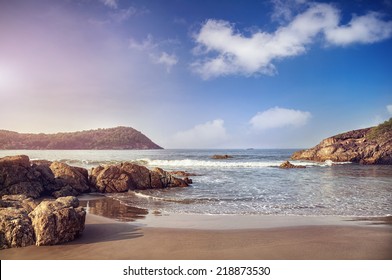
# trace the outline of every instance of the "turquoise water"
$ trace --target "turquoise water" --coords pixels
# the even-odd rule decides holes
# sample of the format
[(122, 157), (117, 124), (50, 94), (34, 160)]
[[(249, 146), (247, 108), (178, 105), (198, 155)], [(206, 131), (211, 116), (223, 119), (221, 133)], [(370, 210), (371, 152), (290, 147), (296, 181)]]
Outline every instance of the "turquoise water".
[[(112, 164), (124, 161), (133, 161), (151, 168), (157, 166), (167, 170), (182, 170), (198, 174), (192, 178), (194, 182), (191, 187), (159, 190), (148, 190), (109, 195), (122, 203), (163, 213), (232, 214), (280, 215), (330, 216), (379, 216), (392, 215), (392, 166), (365, 166), (347, 163), (336, 165), (298, 161), (292, 163), (306, 165), (305, 169), (282, 170), (277, 167), (290, 156), (295, 150), (199, 150), (97, 151), (0, 151), (0, 157), (7, 155), (26, 154), (32, 159), (59, 160), (70, 164), (89, 168), (102, 164)], [(215, 154), (229, 154), (234, 158), (222, 160), (216, 160), (209, 158)]]

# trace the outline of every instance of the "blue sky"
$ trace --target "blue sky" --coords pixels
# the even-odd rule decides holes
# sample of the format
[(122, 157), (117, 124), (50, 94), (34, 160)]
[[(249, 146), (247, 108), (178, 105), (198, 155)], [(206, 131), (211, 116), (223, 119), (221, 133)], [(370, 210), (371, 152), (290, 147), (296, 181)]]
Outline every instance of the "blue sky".
[(122, 125), (136, 128), (166, 148), (297, 148), (313, 146), (326, 137), (346, 131), (374, 125), (392, 117), (392, 1), (313, 1), (299, 0), (243, 1), (141, 0), (137, 1), (115, 0), (0, 1), (0, 128), (20, 132), (49, 133), (111, 127)]

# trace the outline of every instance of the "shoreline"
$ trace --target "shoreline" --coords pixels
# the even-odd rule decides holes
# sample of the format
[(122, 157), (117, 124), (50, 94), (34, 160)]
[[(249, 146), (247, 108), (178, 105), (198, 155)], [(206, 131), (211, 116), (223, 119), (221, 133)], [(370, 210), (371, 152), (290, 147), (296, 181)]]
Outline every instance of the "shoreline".
[(162, 213), (127, 205), (114, 198), (97, 193), (85, 194), (78, 196), (81, 205), (85, 207), (87, 213), (109, 218), (121, 222), (133, 222), (136, 226), (151, 228), (165, 228), (188, 229), (213, 230), (230, 230), (253, 229), (261, 229), (285, 227), (312, 226), (377, 226), (381, 227), (388, 226), (392, 226), (392, 216), (324, 216), (276, 215), (250, 214), (246, 215), (242, 214), (206, 214), (184, 213)]
[(47, 259), (72, 260), (117, 260), (124, 259), (147, 260), (156, 260), (239, 259), (245, 260), (252, 259), (295, 260), (359, 260), (364, 259), (369, 260), (392, 259), (392, 226), (350, 225), (346, 224), (336, 225), (331, 224), (278, 226), (272, 226), (267, 228), (205, 229), (170, 227), (160, 227), (146, 226), (136, 222), (122, 222), (92, 214), (87, 214), (85, 230), (81, 236), (75, 240), (65, 244), (50, 246), (32, 246), (1, 250), (1, 259), (8, 260), (34, 259), (43, 260)]
[(359, 227), (392, 227), (392, 216), (374, 217), (331, 216), (317, 216), (277, 215), (247, 215), (227, 214), (223, 215), (215, 214), (186, 214), (172, 213), (170, 214), (148, 214), (142, 218), (135, 221), (136, 224), (148, 228), (168, 228), (185, 229), (208, 230), (246, 230), (261, 229), (282, 228), (297, 227), (320, 226), (336, 226)]

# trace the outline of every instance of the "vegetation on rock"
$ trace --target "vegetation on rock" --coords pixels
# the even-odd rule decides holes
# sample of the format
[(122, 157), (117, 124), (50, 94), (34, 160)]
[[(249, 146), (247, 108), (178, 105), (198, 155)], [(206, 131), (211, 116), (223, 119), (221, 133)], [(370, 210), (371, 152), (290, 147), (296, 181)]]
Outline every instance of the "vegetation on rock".
[(367, 138), (371, 140), (374, 140), (381, 137), (383, 138), (388, 135), (387, 134), (387, 133), (392, 131), (392, 118), (389, 119), (389, 120), (377, 126), (370, 129), (366, 135)]

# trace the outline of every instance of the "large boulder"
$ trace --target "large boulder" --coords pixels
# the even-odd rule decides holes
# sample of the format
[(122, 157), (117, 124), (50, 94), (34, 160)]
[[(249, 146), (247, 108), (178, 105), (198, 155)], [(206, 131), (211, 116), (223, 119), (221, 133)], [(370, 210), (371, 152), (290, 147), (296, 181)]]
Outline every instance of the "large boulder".
[(54, 201), (43, 201), (29, 214), (35, 234), (37, 246), (46, 245), (52, 245), (67, 242), (73, 240), (82, 233), (84, 229), (86, 213), (83, 207), (79, 207), (79, 202), (77, 198), (73, 197), (61, 197)]
[(45, 190), (42, 184), (40, 176), (41, 175), (38, 171), (31, 167), (30, 162), (28, 157), (24, 155), (18, 156), (12, 156), (0, 158), (0, 196), (8, 194), (16, 195), (23, 194), (29, 197), (38, 198)]
[(151, 171), (147, 167), (128, 162), (117, 165), (99, 166), (91, 170), (90, 179), (91, 184), (95, 186), (100, 192), (108, 193), (117, 192), (124, 192), (129, 190), (141, 189), (167, 188), (170, 187), (185, 187), (189, 185), (185, 180), (174, 177), (169, 173), (159, 168), (155, 168)]
[(0, 249), (3, 249), (15, 247), (22, 247), (32, 245), (35, 243), (34, 232), (31, 222), (29, 218), (26, 210), (22, 208), (18, 209), (16, 208), (8, 207), (6, 208), (0, 208)]
[(69, 195), (73, 196), (90, 191), (90, 187), (88, 177), (88, 171), (83, 168), (70, 166), (64, 163), (58, 162), (52, 162), (49, 167), (53, 174), (57, 184), (55, 185), (61, 186), (60, 190), (54, 192), (51, 194), (55, 197), (60, 197)]

